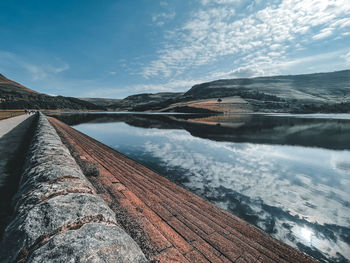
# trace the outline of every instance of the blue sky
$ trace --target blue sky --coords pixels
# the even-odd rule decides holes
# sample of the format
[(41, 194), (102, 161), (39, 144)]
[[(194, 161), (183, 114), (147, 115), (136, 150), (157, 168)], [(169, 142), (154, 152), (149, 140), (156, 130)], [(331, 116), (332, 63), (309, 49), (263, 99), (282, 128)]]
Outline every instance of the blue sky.
[(250, 1), (240, 0), (106, 0), (102, 1), (92, 0), (79, 1), (75, 0), (46, 1), (42, 0), (0, 0), (0, 73), (37, 91), (50, 94), (83, 97), (98, 97), (121, 98), (131, 94), (147, 92), (176, 91), (185, 91), (195, 84), (222, 78), (228, 78), (335, 71), (350, 68), (350, 0), (257, 0)]

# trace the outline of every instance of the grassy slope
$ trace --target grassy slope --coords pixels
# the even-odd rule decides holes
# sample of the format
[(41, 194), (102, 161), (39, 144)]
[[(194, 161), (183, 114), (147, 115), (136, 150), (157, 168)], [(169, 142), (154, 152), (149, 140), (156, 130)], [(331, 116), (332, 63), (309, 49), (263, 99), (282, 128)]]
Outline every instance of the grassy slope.
[(198, 98), (219, 97), (220, 96), (225, 97), (231, 95), (239, 95), (241, 92), (242, 96), (257, 93), (261, 93), (277, 97), (284, 100), (288, 100), (293, 99), (304, 102), (324, 102), (337, 103), (341, 101), (350, 101), (350, 70), (345, 70), (328, 73), (320, 73), (300, 75), (295, 75), (253, 78), (247, 79), (227, 79), (204, 83), (194, 86), (184, 95), (186, 96)]
[[(279, 76), (238, 79), (224, 79), (196, 85), (184, 94), (176, 93), (142, 94), (130, 96), (113, 105), (112, 108), (119, 110), (132, 111), (147, 111), (206, 112), (212, 111), (227, 112), (298, 112), (302, 113), (315, 112), (350, 112), (350, 70), (345, 70), (336, 72), (299, 75)], [(232, 101), (231, 97), (235, 97), (237, 102)], [(222, 99), (221, 103), (216, 102), (218, 98)]]

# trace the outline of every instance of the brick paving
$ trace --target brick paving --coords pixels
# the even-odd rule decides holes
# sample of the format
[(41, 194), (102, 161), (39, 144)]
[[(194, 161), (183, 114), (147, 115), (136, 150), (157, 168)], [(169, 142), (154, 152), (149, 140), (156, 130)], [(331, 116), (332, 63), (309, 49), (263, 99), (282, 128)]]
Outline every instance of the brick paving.
[(53, 118), (49, 118), (65, 143), (74, 148), (79, 154), (81, 158), (98, 164), (100, 168), (100, 177), (88, 177), (102, 198), (106, 201), (116, 214), (118, 222), (135, 240), (149, 259), (154, 262), (282, 262), (318, 262), (312, 258), (289, 246), (271, 237), (267, 234), (237, 217), (221, 209), (170, 181), (131, 159), (105, 145)]

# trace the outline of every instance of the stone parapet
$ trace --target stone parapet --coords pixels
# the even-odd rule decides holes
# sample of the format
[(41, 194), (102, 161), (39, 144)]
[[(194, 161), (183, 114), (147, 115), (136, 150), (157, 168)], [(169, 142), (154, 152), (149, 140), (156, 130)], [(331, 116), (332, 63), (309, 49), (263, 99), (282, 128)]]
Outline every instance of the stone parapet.
[(102, 198), (97, 195), (95, 189), (85, 177), (80, 168), (61, 141), (58, 135), (45, 116), (40, 113), (37, 127), (28, 152), (18, 191), (13, 201), (14, 212), (12, 220), (5, 230), (0, 250), (0, 262), (8, 263), (13, 262), (129, 262), (147, 262), (146, 258), (136, 243), (116, 222), (115, 215)]

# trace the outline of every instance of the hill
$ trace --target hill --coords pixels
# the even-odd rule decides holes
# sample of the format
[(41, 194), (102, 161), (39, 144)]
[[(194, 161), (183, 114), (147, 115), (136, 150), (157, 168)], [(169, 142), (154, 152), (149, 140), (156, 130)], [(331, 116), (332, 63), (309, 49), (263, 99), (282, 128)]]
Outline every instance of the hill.
[(209, 82), (193, 86), (190, 90), (185, 93), (184, 97), (192, 99), (199, 99), (220, 98), (232, 96), (236, 96), (246, 101), (253, 111), (306, 112), (350, 112), (350, 70), (337, 71), (337, 72), (294, 75), (265, 77), (233, 79), (226, 79)]
[(19, 109), (23, 108), (44, 109), (100, 110), (129, 111), (149, 111), (172, 112), (201, 113), (274, 112), (307, 113), (335, 113), (350, 112), (350, 69), (336, 72), (278, 76), (232, 79), (225, 79), (199, 84), (194, 86), (184, 93), (166, 92), (153, 94), (147, 93), (132, 95), (123, 99), (87, 98), (78, 99), (70, 97), (56, 96), (56, 97), (38, 93), (25, 87), (20, 84), (8, 79), (0, 74), (0, 109)]
[(51, 109), (86, 110), (104, 110), (105, 108), (86, 101), (71, 97), (57, 96), (50, 96), (45, 94), (39, 93), (33, 90), (29, 89), (18, 83), (11, 80), (0, 74), (0, 109)]
[(79, 98), (80, 100), (87, 101), (94, 104), (99, 106), (106, 107), (115, 104), (117, 104), (122, 100), (120, 99), (101, 98)]
[(35, 91), (25, 87), (22, 85), (14, 81), (8, 79), (4, 76), (1, 73), (0, 76), (0, 86), (2, 90), (6, 90), (8, 91), (15, 90), (19, 92), (23, 92), (23, 91), (35, 93), (37, 92)]
[(332, 102), (336, 103), (340, 100), (350, 100), (350, 70), (346, 70), (328, 73), (321, 73), (298, 75), (277, 76), (252, 78), (230, 79), (226, 79), (209, 82), (193, 86), (193, 87), (183, 95), (195, 98), (202, 98), (223, 97), (239, 95), (246, 96), (245, 92), (250, 94), (261, 93), (272, 96), (275, 96), (281, 99), (295, 99), (304, 102)]
[(184, 94), (169, 93), (157, 100), (153, 100), (152, 97), (158, 94), (142, 94), (130, 96), (118, 103), (119, 110), (138, 111), (155, 111), (196, 112), (288, 112), (299, 113), (328, 112), (350, 112), (350, 70), (337, 71), (337, 72), (294, 75), (249, 78), (231, 79), (225, 79), (199, 84), (194, 86)]
[(172, 100), (178, 99), (182, 97), (184, 93), (168, 92), (163, 92), (159, 93), (154, 94), (150, 93), (145, 93), (133, 95), (127, 97), (114, 104), (107, 107), (115, 110), (128, 111), (139, 111), (152, 110), (152, 109), (156, 110), (160, 108), (168, 106)]

